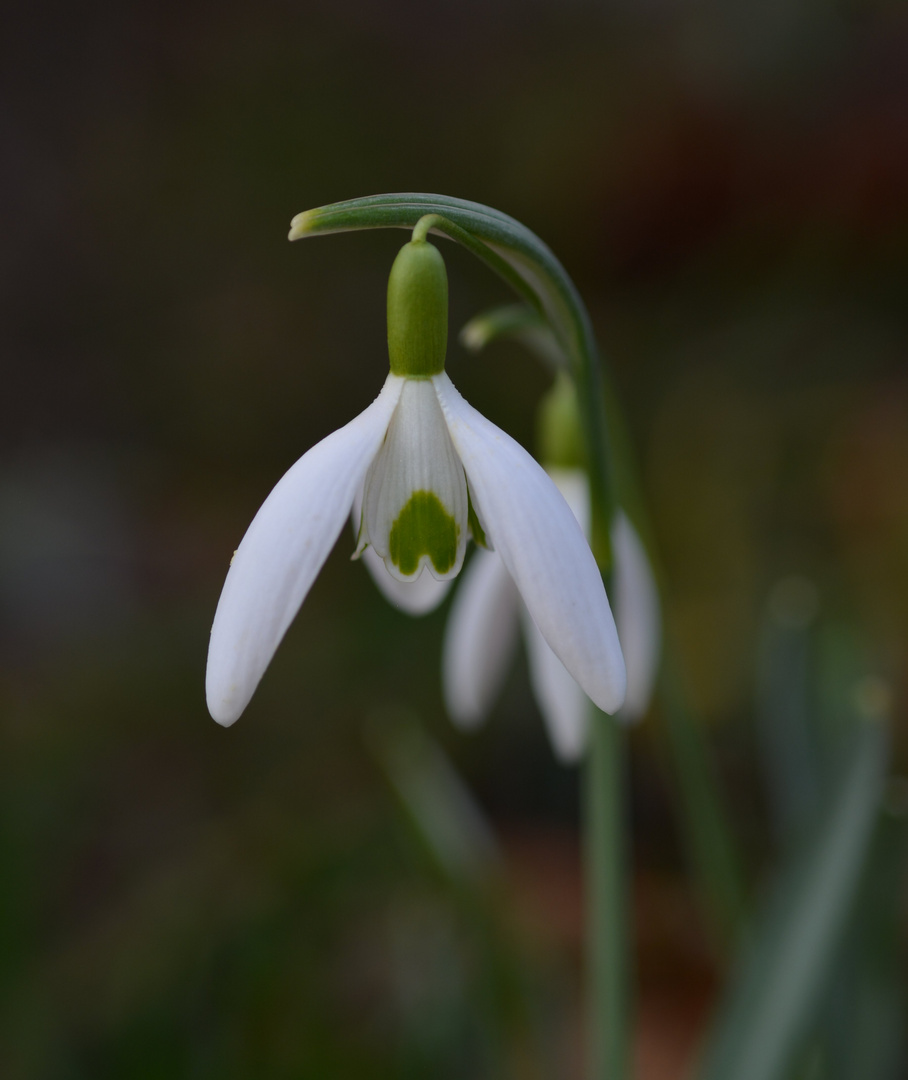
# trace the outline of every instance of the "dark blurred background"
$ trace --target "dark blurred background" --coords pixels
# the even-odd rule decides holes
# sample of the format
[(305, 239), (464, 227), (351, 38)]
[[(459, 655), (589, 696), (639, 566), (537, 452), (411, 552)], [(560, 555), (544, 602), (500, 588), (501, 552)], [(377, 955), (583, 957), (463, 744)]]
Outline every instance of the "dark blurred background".
[[(437, 668), (446, 608), (418, 622), (388, 608), (342, 538), (241, 722), (226, 732), (209, 720), (202, 695), (208, 633), (230, 554), (269, 488), (299, 455), (370, 402), (387, 373), (383, 290), (403, 233), (361, 233), (287, 244), (291, 215), (331, 201), (386, 191), (437, 191), (489, 204), (520, 219), (554, 248), (586, 300), (627, 412), (666, 578), (665, 615), (692, 708), (716, 753), (736, 832), (757, 862), (771, 846), (753, 745), (754, 655), (780, 579), (808, 591), (819, 653), (888, 678), (899, 717), (908, 629), (908, 17), (898, 0), (667, 0), (488, 4), (72, 2), (6, 3), (0, 40), (0, 314), (3, 381), (0, 447), (0, 1068), (19, 1078), (569, 1076), (576, 1067), (581, 916), (576, 773), (554, 763), (520, 662), (488, 727), (471, 738), (453, 732), (443, 714)], [(640, 988), (638, 1055), (643, 1080), (680, 1075), (717, 981), (717, 962), (683, 862), (656, 710), (634, 735), (633, 797)], [(478, 916), (409, 830), (374, 739), (389, 717), (417, 725), (449, 755), (496, 832), (502, 870), (489, 910)], [(531, 448), (545, 369), (510, 343), (469, 358), (452, 339), (447, 371), (472, 403)], [(505, 287), (463, 251), (443, 242), (451, 281), (452, 331), (482, 308), (509, 299)]]

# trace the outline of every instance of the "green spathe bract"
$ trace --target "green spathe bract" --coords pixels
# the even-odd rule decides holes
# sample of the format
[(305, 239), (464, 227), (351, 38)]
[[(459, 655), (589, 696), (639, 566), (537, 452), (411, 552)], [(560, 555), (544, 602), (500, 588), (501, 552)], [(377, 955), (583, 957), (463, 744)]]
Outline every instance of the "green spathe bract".
[(435, 493), (424, 490), (416, 490), (411, 496), (392, 525), (389, 537), (389, 554), (392, 561), (403, 574), (409, 576), (416, 573), (422, 556), (428, 556), (437, 574), (446, 574), (455, 563), (460, 529), (454, 517), (448, 513)]
[(406, 377), (428, 377), (441, 373), (444, 369), (447, 342), (448, 300), (447, 276), (443, 259), (437, 248), (423, 239), (418, 239), (410, 242), (401, 249), (392, 267), (388, 285), (387, 310), (388, 342), (391, 373)]
[(564, 469), (584, 469), (586, 457), (580, 425), (580, 415), (575, 386), (572, 379), (563, 371), (559, 371), (551, 388), (541, 401), (538, 416), (538, 438), (541, 450), (541, 459), (546, 466)]

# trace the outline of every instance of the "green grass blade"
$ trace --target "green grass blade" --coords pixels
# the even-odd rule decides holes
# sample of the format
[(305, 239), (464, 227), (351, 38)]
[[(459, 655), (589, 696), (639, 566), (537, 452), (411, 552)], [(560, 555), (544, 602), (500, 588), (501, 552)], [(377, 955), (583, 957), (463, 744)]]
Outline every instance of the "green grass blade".
[(789, 861), (748, 950), (709, 1044), (700, 1075), (704, 1080), (783, 1080), (822, 1001), (828, 973), (844, 932), (861, 877), (882, 796), (887, 742), (884, 724), (867, 721), (859, 731), (847, 764), (825, 807), (811, 841)]
[(410, 824), (437, 868), (458, 888), (484, 888), (498, 869), (499, 853), (490, 827), (468, 788), (461, 779), (440, 746), (405, 712), (379, 716), (366, 730), (368, 744), (386, 776)]
[(778, 850), (787, 851), (796, 841), (803, 828), (817, 814), (824, 777), (824, 767), (833, 755), (824, 752), (816, 729), (813, 684), (813, 623), (818, 601), (815, 587), (806, 579), (791, 577), (777, 582), (769, 597), (762, 626), (756, 684), (756, 738), (762, 761), (767, 800)]
[(903, 934), (903, 911), (908, 860), (908, 802), (904, 777), (890, 782), (873, 841), (846, 948), (846, 967), (839, 974), (841, 1004), (835, 1040), (830, 1039), (829, 1057), (830, 1075), (848, 1080), (894, 1080), (905, 1075), (904, 1019), (908, 1002)]

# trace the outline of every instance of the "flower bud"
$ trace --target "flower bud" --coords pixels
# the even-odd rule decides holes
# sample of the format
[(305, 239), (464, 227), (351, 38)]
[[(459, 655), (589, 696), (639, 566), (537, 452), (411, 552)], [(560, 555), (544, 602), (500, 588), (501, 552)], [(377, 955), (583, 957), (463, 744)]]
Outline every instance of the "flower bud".
[(444, 369), (447, 341), (448, 302), (447, 278), (443, 258), (436, 247), (424, 240), (413, 240), (401, 249), (392, 267), (388, 285), (387, 315), (390, 370), (395, 375), (412, 378), (429, 377), (441, 373)]
[(541, 399), (538, 415), (538, 441), (540, 452), (539, 458), (546, 468), (576, 469), (585, 467), (585, 451), (580, 423), (579, 405), (573, 380), (564, 372), (560, 370), (549, 392)]

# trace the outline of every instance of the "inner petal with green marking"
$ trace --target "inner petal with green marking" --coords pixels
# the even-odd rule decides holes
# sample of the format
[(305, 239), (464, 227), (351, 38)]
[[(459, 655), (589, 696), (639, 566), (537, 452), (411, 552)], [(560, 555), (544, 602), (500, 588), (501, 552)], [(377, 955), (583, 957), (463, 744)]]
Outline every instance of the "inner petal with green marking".
[(382, 558), (389, 573), (399, 580), (413, 580), (426, 569), (438, 580), (456, 576), (462, 565), (470, 528), (468, 491), (463, 467), (450, 436), (432, 380), (407, 378), (383, 445), (365, 479), (359, 550), (369, 543)]
[(455, 563), (457, 555), (457, 543), (460, 530), (453, 516), (448, 513), (434, 492), (421, 490), (414, 492), (391, 527), (389, 538), (389, 557), (402, 574), (409, 576), (416, 574), (422, 556), (428, 556), (437, 575), (447, 574)]

